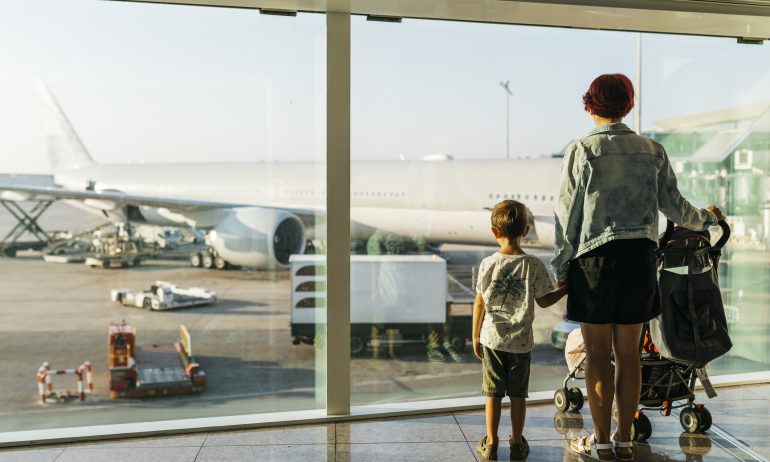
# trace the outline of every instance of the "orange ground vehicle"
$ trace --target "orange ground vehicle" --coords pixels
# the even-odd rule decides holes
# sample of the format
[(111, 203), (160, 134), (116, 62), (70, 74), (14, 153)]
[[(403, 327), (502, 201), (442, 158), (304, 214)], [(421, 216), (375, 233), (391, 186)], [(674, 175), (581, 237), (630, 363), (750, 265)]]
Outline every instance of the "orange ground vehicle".
[(108, 361), (110, 398), (135, 398), (174, 395), (202, 392), (205, 388), (206, 376), (192, 356), (191, 337), (185, 325), (180, 325), (180, 339), (177, 343), (153, 345), (145, 347), (136, 347), (136, 330), (125, 322), (121, 324), (111, 324), (108, 330)]

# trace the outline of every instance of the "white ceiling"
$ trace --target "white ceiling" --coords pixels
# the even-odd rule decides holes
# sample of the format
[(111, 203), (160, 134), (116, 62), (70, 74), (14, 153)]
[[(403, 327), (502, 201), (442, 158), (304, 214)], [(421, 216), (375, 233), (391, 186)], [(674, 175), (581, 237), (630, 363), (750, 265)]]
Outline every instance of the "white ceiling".
[(558, 26), (593, 29), (604, 29), (757, 38), (770, 38), (770, 0), (539, 0), (523, 1), (501, 0), (137, 0), (152, 3), (170, 3), (315, 12), (348, 11), (355, 14), (466, 21)]

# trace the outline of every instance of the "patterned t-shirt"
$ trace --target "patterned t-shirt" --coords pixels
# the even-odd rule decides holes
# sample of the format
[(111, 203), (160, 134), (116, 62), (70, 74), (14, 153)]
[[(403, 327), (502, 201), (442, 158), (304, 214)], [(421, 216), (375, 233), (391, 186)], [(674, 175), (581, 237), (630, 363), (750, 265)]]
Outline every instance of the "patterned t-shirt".
[(480, 342), (485, 346), (494, 350), (516, 353), (531, 352), (534, 344), (532, 327), (535, 311), (536, 299), (555, 289), (553, 285), (545, 265), (540, 259), (529, 255), (507, 255), (498, 252), (482, 260), (479, 269), (476, 291), (482, 295), (486, 310), (481, 330)]

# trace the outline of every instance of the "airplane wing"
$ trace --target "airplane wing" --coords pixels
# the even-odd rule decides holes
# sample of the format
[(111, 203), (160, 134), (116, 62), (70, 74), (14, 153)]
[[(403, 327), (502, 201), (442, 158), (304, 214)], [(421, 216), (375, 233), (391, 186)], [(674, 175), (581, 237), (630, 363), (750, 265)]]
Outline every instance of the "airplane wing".
[[(255, 207), (251, 204), (206, 201), (194, 199), (164, 198), (155, 196), (146, 196), (130, 194), (117, 191), (102, 191), (74, 190), (56, 187), (21, 185), (0, 183), (0, 200), (19, 201), (36, 200), (80, 200), (104, 210), (118, 209), (127, 206), (164, 208), (179, 213), (201, 212), (242, 207)], [(319, 211), (315, 210), (286, 207), (273, 207), (260, 205), (259, 207), (265, 209), (288, 210), (300, 215), (309, 215), (313, 216)]]

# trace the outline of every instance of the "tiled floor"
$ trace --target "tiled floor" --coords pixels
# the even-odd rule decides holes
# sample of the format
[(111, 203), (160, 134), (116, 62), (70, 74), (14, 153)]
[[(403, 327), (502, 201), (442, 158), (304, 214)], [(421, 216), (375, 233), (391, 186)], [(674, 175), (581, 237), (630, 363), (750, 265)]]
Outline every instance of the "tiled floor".
[[(177, 462), (234, 461), (476, 461), (475, 444), (485, 433), (483, 410), (414, 417), (307, 426), (287, 427), (261, 430), (213, 433), (161, 438), (147, 438), (101, 443), (55, 446), (0, 451), (0, 462), (141, 461)], [(665, 417), (653, 412), (648, 413), (653, 425), (653, 436), (645, 443), (635, 445), (636, 461), (704, 461), (767, 460), (770, 456), (770, 385), (719, 389), (720, 396), (710, 402), (704, 396), (698, 399), (712, 411), (714, 426), (706, 435), (690, 435), (683, 432), (676, 416)], [(592, 428), (587, 409), (577, 414), (558, 413), (551, 405), (539, 405), (528, 408), (525, 434), (533, 450), (527, 461), (578, 461), (566, 449), (566, 440), (571, 437), (589, 434)], [(504, 438), (509, 432), (510, 424), (504, 417), (501, 427), (500, 460), (508, 460), (508, 445)]]

